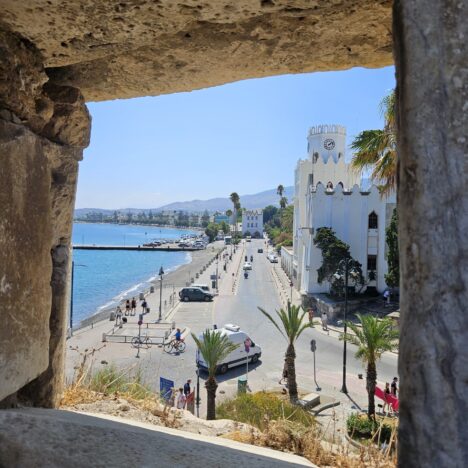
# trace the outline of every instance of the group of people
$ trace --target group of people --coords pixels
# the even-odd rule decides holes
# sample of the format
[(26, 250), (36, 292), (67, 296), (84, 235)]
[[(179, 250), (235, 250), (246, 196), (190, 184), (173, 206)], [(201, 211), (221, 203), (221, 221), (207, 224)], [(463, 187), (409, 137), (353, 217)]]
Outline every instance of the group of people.
[[(128, 316), (136, 316), (137, 302), (135, 296), (131, 300), (127, 299), (125, 303), (125, 314), (119, 304), (116, 309), (115, 325), (121, 325), (127, 321), (123, 317), (123, 315)], [(147, 303), (144, 298), (141, 304), (142, 309), (142, 313), (145, 314), (149, 311)]]
[(191, 387), (191, 379), (188, 379), (184, 385), (184, 386), (179, 388), (178, 390), (174, 389), (171, 396), (169, 400), (169, 406), (174, 406), (178, 409), (186, 409), (187, 405), (187, 401), (189, 397), (192, 392)]

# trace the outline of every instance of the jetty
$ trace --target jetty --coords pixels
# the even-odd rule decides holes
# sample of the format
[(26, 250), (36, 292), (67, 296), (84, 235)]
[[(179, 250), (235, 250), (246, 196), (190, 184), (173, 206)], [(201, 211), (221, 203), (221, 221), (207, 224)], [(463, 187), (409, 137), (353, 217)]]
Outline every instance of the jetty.
[(135, 246), (109, 245), (73, 245), (73, 250), (120, 250), (125, 251), (163, 251), (167, 252), (186, 251), (197, 251), (201, 249), (192, 247), (180, 247), (177, 245), (146, 246), (141, 245)]

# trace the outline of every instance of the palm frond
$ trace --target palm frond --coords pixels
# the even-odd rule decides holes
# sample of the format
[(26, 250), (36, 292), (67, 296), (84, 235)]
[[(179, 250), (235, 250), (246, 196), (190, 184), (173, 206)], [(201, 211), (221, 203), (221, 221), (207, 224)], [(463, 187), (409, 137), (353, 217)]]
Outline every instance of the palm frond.
[[(260, 307), (257, 308), (270, 320), (270, 321), (277, 329), (286, 340), (287, 338), (279, 326), (270, 314), (262, 308)], [(275, 312), (279, 315), (278, 311)]]

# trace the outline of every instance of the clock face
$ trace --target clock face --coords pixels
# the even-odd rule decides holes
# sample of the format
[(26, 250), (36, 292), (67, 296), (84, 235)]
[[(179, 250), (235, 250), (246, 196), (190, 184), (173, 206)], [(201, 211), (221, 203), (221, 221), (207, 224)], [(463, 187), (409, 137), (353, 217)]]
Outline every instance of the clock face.
[(335, 148), (335, 141), (332, 139), (326, 139), (324, 142), (324, 148), (327, 150), (331, 150)]

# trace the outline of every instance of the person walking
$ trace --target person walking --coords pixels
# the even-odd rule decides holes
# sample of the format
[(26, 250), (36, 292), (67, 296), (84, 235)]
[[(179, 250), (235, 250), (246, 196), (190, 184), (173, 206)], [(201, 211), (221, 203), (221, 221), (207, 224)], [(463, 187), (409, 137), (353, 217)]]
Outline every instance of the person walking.
[(313, 308), (311, 307), (309, 307), (308, 310), (308, 314), (309, 322), (311, 323), (313, 322), (314, 312)]
[(390, 385), (387, 381), (385, 384), (384, 395), (384, 399), (383, 412), (385, 415), (386, 411), (388, 411), (391, 406), (389, 402), (390, 392)]
[(326, 330), (328, 335), (329, 334), (328, 325), (328, 317), (325, 311), (321, 315), (322, 328), (325, 332)]
[(398, 386), (397, 381), (398, 383), (398, 378), (396, 377), (394, 377), (391, 386), (391, 394), (396, 397), (397, 397), (398, 391)]
[(384, 292), (383, 296), (386, 302), (384, 306), (386, 307), (391, 305), (390, 303), (391, 295), (389, 289), (386, 289)]
[(127, 317), (130, 313), (131, 305), (130, 306), (130, 301), (128, 300), (126, 300), (125, 309), (125, 314)]
[(186, 396), (184, 393), (183, 388), (179, 388), (179, 392), (177, 396), (177, 400), (176, 405), (178, 409), (184, 409), (186, 404)]
[(137, 303), (135, 297), (133, 297), (131, 301), (131, 314), (133, 317), (136, 313), (136, 311)]
[(122, 326), (122, 311), (120, 307), (121, 306), (117, 306), (116, 310), (116, 314), (115, 325), (120, 325), (121, 328)]
[(141, 304), (142, 309), (142, 313), (145, 314), (147, 313), (147, 303), (145, 299), (144, 299)]
[(188, 396), (191, 392), (191, 379), (188, 379), (186, 383), (184, 384), (183, 391), (185, 396), (188, 397)]

